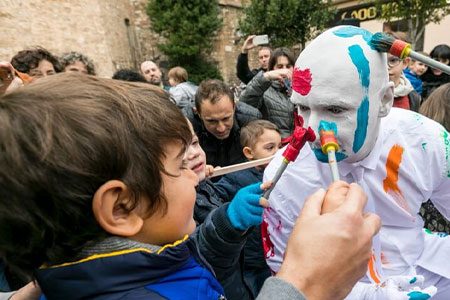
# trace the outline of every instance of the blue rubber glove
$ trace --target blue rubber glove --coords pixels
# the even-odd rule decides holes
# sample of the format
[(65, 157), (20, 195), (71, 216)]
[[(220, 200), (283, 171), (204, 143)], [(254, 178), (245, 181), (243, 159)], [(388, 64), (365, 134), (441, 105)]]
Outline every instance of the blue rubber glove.
[(262, 220), (262, 215), (264, 208), (258, 203), (263, 191), (260, 187), (261, 182), (259, 182), (240, 189), (235, 196), (228, 207), (227, 214), (233, 227), (240, 230), (247, 230), (249, 227), (261, 224)]

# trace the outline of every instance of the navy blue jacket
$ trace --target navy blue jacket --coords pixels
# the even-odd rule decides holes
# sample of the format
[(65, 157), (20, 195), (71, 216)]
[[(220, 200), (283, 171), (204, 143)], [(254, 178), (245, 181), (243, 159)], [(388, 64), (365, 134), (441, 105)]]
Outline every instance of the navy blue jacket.
[[(248, 236), (241, 259), (240, 270), (241, 274), (237, 273), (232, 274), (237, 277), (233, 282), (240, 282), (240, 285), (235, 284), (231, 286), (221, 282), (229, 299), (255, 299), (265, 279), (271, 275), (270, 270), (266, 264), (262, 245), (260, 227), (256, 226)], [(227, 202), (231, 201), (239, 189), (253, 183), (262, 181), (263, 171), (252, 168), (224, 175), (218, 182), (214, 183), (208, 179), (202, 181), (197, 188), (197, 196), (194, 211), (194, 218), (198, 223), (202, 223), (211, 211)], [(231, 290), (240, 290), (240, 294), (246, 294), (246, 297), (234, 298), (228, 296)]]
[(203, 224), (199, 226), (193, 235), (171, 245), (165, 246), (155, 253), (145, 248), (132, 249), (100, 254), (85, 258), (79, 261), (41, 269), (36, 272), (36, 278), (47, 299), (196, 299), (225, 299), (223, 290), (217, 279), (228, 285), (233, 285), (234, 274), (239, 267), (239, 256), (246, 238), (246, 234), (233, 228), (226, 214), (227, 205), (223, 205), (210, 214)]

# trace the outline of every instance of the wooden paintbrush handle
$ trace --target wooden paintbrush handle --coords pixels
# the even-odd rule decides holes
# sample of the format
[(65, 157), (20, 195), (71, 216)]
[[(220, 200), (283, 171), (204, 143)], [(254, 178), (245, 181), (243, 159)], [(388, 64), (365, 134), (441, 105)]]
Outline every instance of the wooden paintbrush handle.
[(274, 156), (267, 157), (267, 158), (246, 162), (219, 168), (214, 170), (214, 172), (210, 178), (223, 175), (234, 172), (254, 167), (262, 165), (267, 164), (272, 160)]

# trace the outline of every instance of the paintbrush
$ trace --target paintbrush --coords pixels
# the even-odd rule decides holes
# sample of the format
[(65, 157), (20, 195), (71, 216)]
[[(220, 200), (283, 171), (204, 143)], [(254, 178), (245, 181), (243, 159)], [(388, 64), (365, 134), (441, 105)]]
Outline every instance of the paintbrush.
[(270, 188), (266, 190), (262, 197), (263, 203), (267, 203), (267, 201), (276, 184), (279, 180), (290, 162), (295, 161), (305, 143), (308, 141), (313, 142), (316, 137), (313, 130), (309, 126), (307, 129), (303, 127), (303, 119), (301, 115), (296, 115), (295, 120), (295, 128), (288, 145), (282, 154), (283, 158), (282, 162), (277, 171), (273, 179)]
[(328, 162), (331, 170), (333, 182), (339, 180), (339, 174), (338, 170), (336, 157), (335, 153), (339, 150), (339, 146), (334, 132), (337, 129), (334, 127), (330, 128), (326, 128), (331, 126), (324, 123), (321, 123), (319, 127), (319, 132), (321, 147), (323, 153), (328, 155)]
[(403, 59), (407, 57), (411, 57), (413, 59), (421, 62), (433, 68), (438, 69), (450, 75), (450, 67), (444, 64), (433, 59), (413, 51), (410, 44), (398, 39), (384, 33), (378, 32), (373, 35), (370, 41), (370, 45), (376, 50), (380, 52), (386, 52)]

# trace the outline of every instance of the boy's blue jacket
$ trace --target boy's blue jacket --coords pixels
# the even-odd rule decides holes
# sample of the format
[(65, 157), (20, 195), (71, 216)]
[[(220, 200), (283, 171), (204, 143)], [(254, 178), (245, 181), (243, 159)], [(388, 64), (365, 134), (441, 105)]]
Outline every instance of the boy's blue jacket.
[[(249, 234), (242, 254), (240, 267), (242, 274), (238, 272), (233, 273), (234, 281), (227, 277), (228, 282), (220, 281), (225, 290), (225, 293), (229, 299), (238, 300), (254, 299), (263, 285), (263, 283), (271, 274), (270, 270), (266, 263), (262, 245), (260, 227), (256, 225)], [(211, 211), (231, 201), (240, 188), (244, 187), (251, 184), (262, 181), (264, 171), (252, 168), (224, 175), (219, 181), (215, 183), (208, 179), (201, 181), (196, 189), (197, 193), (194, 211), (194, 218), (198, 223), (202, 223)], [(230, 281), (233, 284), (229, 285)]]
[(223, 289), (214, 276), (214, 272), (218, 279), (225, 283), (238, 270), (239, 256), (246, 238), (242, 231), (237, 230), (232, 227), (226, 214), (227, 205), (223, 205), (210, 214), (205, 222), (189, 237), (153, 251), (146, 248), (134, 248), (103, 253), (89, 256), (78, 261), (40, 269), (35, 274), (38, 282), (47, 299), (225, 299)]

